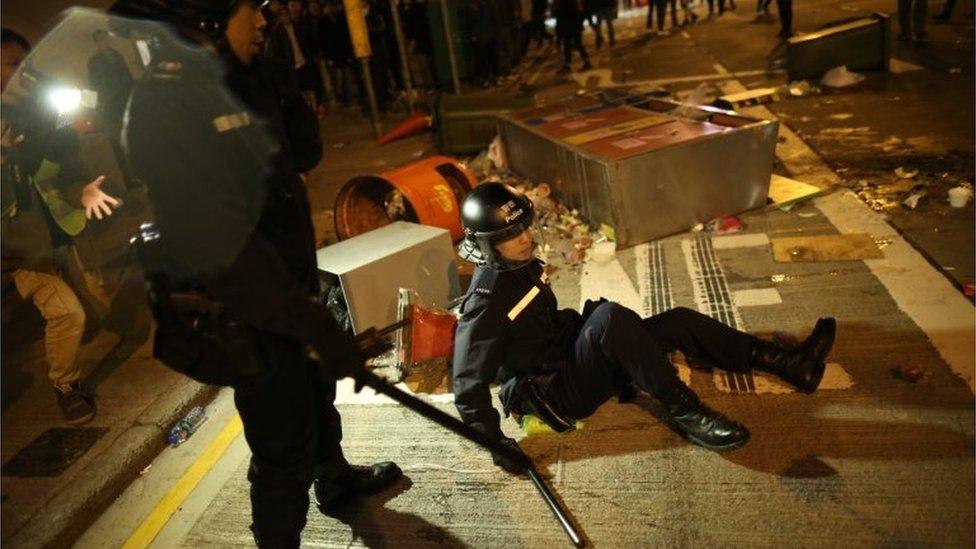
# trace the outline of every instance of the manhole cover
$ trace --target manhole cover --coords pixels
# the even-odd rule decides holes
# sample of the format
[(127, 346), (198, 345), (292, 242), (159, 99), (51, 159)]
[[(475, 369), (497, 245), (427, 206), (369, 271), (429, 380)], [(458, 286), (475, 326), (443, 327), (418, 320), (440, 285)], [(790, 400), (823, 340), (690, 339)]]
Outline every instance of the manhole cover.
[(72, 465), (76, 459), (89, 450), (108, 429), (102, 428), (84, 427), (80, 428), (53, 428), (46, 431), (12, 457), (2, 468), (2, 476), (26, 478), (35, 477), (57, 477)]

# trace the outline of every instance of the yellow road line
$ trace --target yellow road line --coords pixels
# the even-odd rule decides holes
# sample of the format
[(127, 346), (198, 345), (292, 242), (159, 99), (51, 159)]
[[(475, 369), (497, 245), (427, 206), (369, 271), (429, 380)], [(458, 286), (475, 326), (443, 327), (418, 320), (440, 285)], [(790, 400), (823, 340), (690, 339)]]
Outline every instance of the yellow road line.
[(159, 502), (147, 517), (123, 545), (123, 549), (141, 549), (147, 547), (158, 534), (181, 505), (202, 479), (222, 456), (230, 445), (242, 431), (242, 425), (239, 415), (235, 413), (233, 417), (206, 449), (202, 455), (190, 466), (184, 474)]

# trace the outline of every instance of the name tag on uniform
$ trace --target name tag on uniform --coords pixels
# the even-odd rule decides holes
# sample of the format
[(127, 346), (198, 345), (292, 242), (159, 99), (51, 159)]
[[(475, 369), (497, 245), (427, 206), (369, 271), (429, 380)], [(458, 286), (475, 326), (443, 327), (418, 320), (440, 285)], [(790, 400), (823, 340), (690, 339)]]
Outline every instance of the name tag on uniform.
[(212, 121), (218, 133), (222, 133), (250, 125), (251, 121), (248, 112), (241, 112), (217, 117)]
[(531, 302), (540, 292), (539, 287), (533, 286), (521, 300), (508, 312), (507, 317), (513, 321)]

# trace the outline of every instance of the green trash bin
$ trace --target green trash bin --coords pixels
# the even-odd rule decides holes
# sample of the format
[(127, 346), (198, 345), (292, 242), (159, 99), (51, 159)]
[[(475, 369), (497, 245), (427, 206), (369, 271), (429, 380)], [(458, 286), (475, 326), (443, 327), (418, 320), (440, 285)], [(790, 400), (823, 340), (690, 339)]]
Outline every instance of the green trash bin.
[(437, 83), (442, 86), (452, 86), (452, 78), (447, 43), (445, 35), (440, 1), (447, 1), (448, 11), (459, 80), (463, 80), (472, 76), (475, 71), (475, 59), (470, 43), (467, 39), (468, 33), (464, 27), (461, 12), (467, 0), (430, 0), (427, 4), (427, 18), (429, 23), (433, 53), (434, 72)]
[(488, 147), (498, 132), (496, 116), (515, 111), (531, 108), (535, 106), (532, 94), (505, 92), (491, 90), (457, 96), (447, 93), (441, 93), (438, 99), (435, 118), (437, 145), (443, 155), (461, 155), (474, 154)]

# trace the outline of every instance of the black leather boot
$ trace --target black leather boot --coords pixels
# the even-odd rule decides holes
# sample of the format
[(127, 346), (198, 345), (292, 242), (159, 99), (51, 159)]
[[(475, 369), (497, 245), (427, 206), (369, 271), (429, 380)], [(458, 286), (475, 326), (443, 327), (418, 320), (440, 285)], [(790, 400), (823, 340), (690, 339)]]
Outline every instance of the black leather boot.
[(693, 391), (679, 381), (676, 386), (659, 397), (665, 407), (663, 418), (670, 428), (686, 439), (705, 448), (715, 451), (728, 451), (744, 445), (751, 438), (747, 428), (704, 405)]
[(331, 478), (319, 478), (314, 481), (314, 492), (317, 505), (322, 508), (327, 508), (336, 503), (347, 499), (369, 495), (383, 490), (398, 480), (403, 475), (401, 470), (394, 462), (381, 462), (370, 465), (348, 465)]
[(817, 389), (825, 373), (825, 360), (829, 353), (834, 341), (836, 330), (836, 322), (834, 318), (823, 318), (818, 320), (812, 333), (803, 343), (792, 349), (767, 341), (757, 340), (752, 352), (751, 365), (754, 369), (774, 374), (792, 385), (802, 392), (811, 393)]

